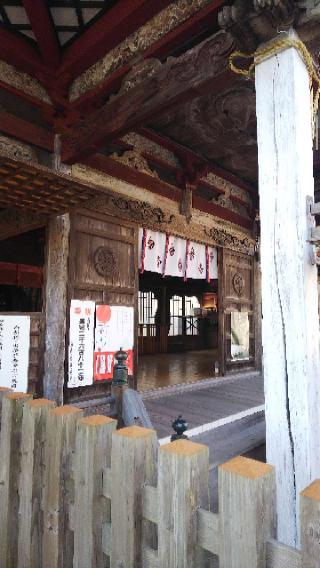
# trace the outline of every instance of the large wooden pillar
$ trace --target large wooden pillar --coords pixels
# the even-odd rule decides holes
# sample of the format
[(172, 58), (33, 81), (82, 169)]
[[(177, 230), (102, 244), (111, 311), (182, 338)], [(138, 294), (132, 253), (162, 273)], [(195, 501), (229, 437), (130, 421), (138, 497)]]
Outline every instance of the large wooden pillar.
[(294, 545), (299, 539), (298, 522), (299, 492), (314, 479), (320, 476), (319, 418), (320, 402), (319, 335), (317, 285), (317, 268), (310, 264), (307, 225), (306, 196), (314, 194), (310, 88), (308, 73), (304, 62), (295, 48), (291, 47), (266, 59), (256, 66), (256, 94), (258, 138), (261, 235), (262, 302), (263, 318), (262, 326), (267, 428), (267, 461), (276, 466), (278, 513), (278, 538), (288, 544)]
[(65, 214), (52, 219), (48, 223), (46, 239), (46, 256), (44, 302), (45, 319), (46, 323), (45, 332), (44, 375), (43, 391), (44, 397), (53, 400), (58, 404), (63, 404), (63, 392), (64, 380), (66, 320), (69, 246), (70, 221), (69, 215)]

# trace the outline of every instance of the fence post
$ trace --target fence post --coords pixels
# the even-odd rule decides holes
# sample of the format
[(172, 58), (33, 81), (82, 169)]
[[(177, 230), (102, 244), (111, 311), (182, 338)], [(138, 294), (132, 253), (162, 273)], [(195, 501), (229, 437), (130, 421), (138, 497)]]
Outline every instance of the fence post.
[(8, 387), (0, 387), (0, 433), (1, 431), (1, 421), (2, 407), (3, 397), (13, 391)]
[(112, 519), (112, 535), (111, 568), (134, 568), (142, 566), (142, 496), (145, 483), (155, 485), (156, 481), (158, 441), (154, 430), (136, 426), (132, 426), (115, 431), (113, 436), (112, 445), (111, 475), (112, 483), (111, 495)]
[(7, 568), (17, 568), (18, 529), (19, 493), (18, 489), (19, 483), (19, 476), (21, 468), (21, 430), (23, 410), (24, 404), (33, 397), (23, 393), (16, 392), (5, 395), (3, 399), (1, 429), (0, 458), (0, 566)]
[(19, 511), (18, 556), (17, 568), (42, 568), (42, 552), (41, 547), (42, 543), (43, 521), (41, 508), (44, 479), (43, 451), (46, 437), (46, 422), (49, 412), (54, 406), (54, 402), (46, 399), (28, 400), (23, 409), (21, 447), (21, 469), (19, 485), (20, 504)]
[(158, 490), (159, 494), (159, 522), (158, 526), (159, 550), (159, 568), (201, 568), (205, 566), (205, 552), (197, 546), (197, 509), (200, 507), (209, 509), (209, 452), (208, 447), (185, 440), (179, 440), (160, 447), (159, 458)]
[(116, 429), (117, 422), (105, 416), (94, 415), (79, 420), (76, 435), (76, 450), (74, 466), (75, 484), (74, 531), (74, 555), (73, 568), (105, 568), (107, 561), (103, 548), (103, 526), (110, 514), (110, 506), (107, 500), (103, 495), (103, 477), (105, 468), (110, 465), (112, 432)]
[(44, 517), (43, 526), (42, 559), (44, 568), (73, 568), (73, 534), (70, 527), (71, 508), (74, 498), (74, 487), (72, 466), (75, 444), (76, 421), (83, 416), (83, 412), (78, 408), (70, 406), (63, 406), (50, 410), (47, 421), (47, 431), (46, 435), (47, 441), (44, 454), (45, 476), (45, 485), (43, 495), (43, 513)]
[(317, 480), (310, 484), (301, 494), (300, 500), (301, 534), (302, 558), (302, 564), (303, 568), (320, 568), (320, 480)]
[(221, 553), (219, 559), (221, 568), (266, 568), (266, 540), (275, 537), (275, 475), (274, 468), (267, 464), (239, 456), (222, 465), (218, 469), (219, 506), (220, 526), (220, 539)]

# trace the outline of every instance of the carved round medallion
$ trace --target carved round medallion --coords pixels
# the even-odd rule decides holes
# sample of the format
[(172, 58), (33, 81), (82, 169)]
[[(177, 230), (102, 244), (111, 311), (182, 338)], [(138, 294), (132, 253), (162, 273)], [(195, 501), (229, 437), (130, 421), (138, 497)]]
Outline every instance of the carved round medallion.
[(116, 269), (117, 264), (115, 256), (112, 251), (108, 248), (104, 246), (101, 246), (96, 249), (94, 253), (93, 258), (94, 267), (97, 273), (101, 276), (106, 276), (113, 275)]
[(237, 295), (240, 296), (242, 295), (244, 288), (244, 284), (245, 284), (243, 276), (238, 272), (234, 274), (232, 281), (233, 288)]

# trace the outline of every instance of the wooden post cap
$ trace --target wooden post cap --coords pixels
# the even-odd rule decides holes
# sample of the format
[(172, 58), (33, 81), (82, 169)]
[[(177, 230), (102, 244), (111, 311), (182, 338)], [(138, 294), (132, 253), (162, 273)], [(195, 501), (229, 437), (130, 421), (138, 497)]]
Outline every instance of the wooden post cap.
[(271, 473), (275, 469), (271, 465), (248, 458), (242, 456), (238, 456), (219, 466), (219, 469), (239, 476), (251, 479), (255, 479), (266, 475)]
[(40, 399), (36, 399), (28, 400), (26, 404), (28, 407), (37, 408), (44, 407), (49, 406), (47, 407), (54, 406), (54, 401), (44, 398), (38, 398)]
[(17, 400), (22, 399), (20, 400), (27, 399), (25, 400), (32, 399), (32, 395), (30, 394), (19, 392), (9, 392), (6, 396), (5, 394), (5, 398), (12, 400)]
[(320, 501), (320, 479), (313, 481), (306, 489), (305, 489), (301, 492), (301, 496), (309, 499), (315, 501)]
[(129, 438), (142, 438), (150, 436), (155, 434), (155, 430), (134, 425), (128, 427), (122, 428), (118, 430), (113, 433), (114, 436), (121, 436)]
[(61, 416), (67, 415), (70, 414), (82, 413), (82, 410), (74, 406), (68, 405), (64, 405), (66, 406), (61, 406), (53, 409), (51, 412), (52, 415)]
[(104, 415), (92, 415), (79, 419), (79, 424), (87, 425), (88, 426), (99, 426), (109, 424), (116, 423), (116, 420), (113, 419)]
[(196, 455), (200, 454), (204, 452), (208, 452), (208, 448), (206, 445), (192, 442), (188, 440), (180, 439), (182, 440), (177, 440), (164, 445), (160, 447), (160, 451), (163, 452), (179, 455), (189, 456)]
[(2, 392), (6, 392), (11, 391), (13, 390), (9, 387), (1, 387), (0, 385), (0, 393)]

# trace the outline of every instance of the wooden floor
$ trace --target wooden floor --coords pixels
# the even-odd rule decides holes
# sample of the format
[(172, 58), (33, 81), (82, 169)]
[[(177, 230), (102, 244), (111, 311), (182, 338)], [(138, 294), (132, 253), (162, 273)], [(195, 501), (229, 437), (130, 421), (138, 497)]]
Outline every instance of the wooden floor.
[(209, 378), (214, 377), (214, 365), (218, 355), (216, 350), (204, 350), (200, 351), (191, 351), (183, 353), (156, 354), (139, 356), (138, 371), (138, 390), (142, 392), (148, 390), (186, 383), (190, 383)]
[(219, 378), (189, 385), (168, 388), (161, 391), (147, 392), (142, 395), (147, 410), (160, 439), (172, 434), (171, 424), (181, 413), (184, 419), (189, 423), (189, 428), (193, 428), (245, 412), (254, 407), (258, 407), (264, 404), (263, 379), (258, 373), (249, 373), (226, 378)]

